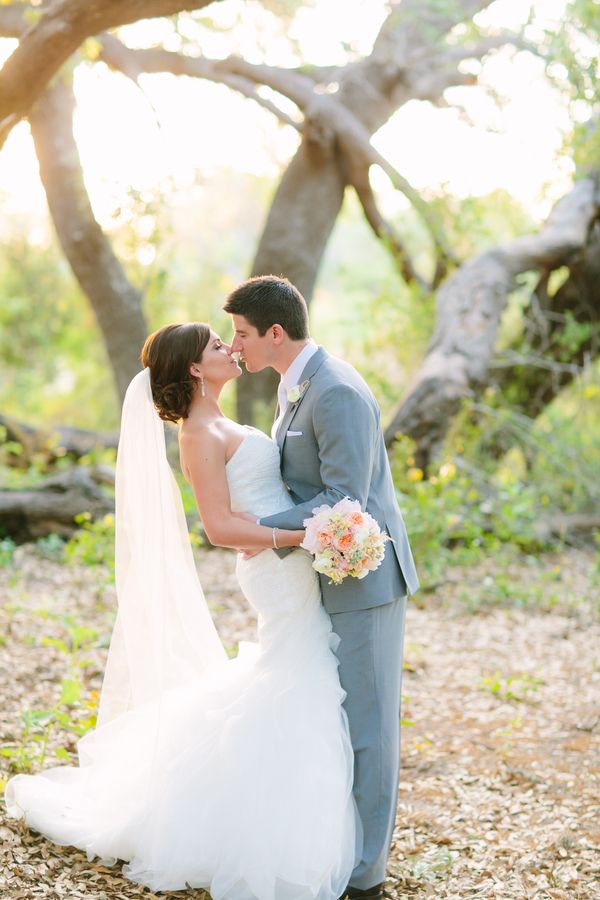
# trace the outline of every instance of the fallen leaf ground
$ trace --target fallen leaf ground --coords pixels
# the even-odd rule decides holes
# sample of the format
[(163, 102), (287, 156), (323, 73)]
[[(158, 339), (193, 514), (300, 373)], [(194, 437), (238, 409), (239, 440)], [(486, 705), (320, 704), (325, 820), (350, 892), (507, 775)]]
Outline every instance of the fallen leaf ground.
[[(404, 689), (402, 765), (398, 812), (388, 873), (389, 892), (397, 898), (571, 900), (600, 899), (600, 634), (598, 561), (592, 552), (574, 551), (516, 562), (496, 558), (474, 566), (449, 569), (445, 583), (412, 599), (407, 620)], [(21, 711), (26, 708), (51, 708), (58, 700), (67, 657), (47, 639), (65, 640), (64, 616), (96, 630), (107, 643), (115, 597), (100, 568), (73, 568), (42, 558), (30, 547), (19, 548), (14, 565), (0, 570), (0, 689), (2, 700), (0, 743), (19, 741), (22, 730)], [(152, 898), (157, 895), (120, 877), (120, 870), (90, 863), (82, 852), (54, 846), (2, 814), (0, 818), (0, 896), (12, 900), (39, 898)], [(238, 640), (252, 638), (255, 624), (234, 580), (234, 554), (222, 550), (198, 554), (202, 580), (224, 643), (233, 650)], [(86, 652), (84, 704), (100, 686), (106, 649), (99, 647)], [(54, 764), (56, 750), (74, 755), (75, 736), (57, 728), (50, 737), (45, 765)], [(160, 898), (202, 898), (204, 891), (162, 892)], [(9, 777), (9, 759), (3, 759), (0, 777)]]

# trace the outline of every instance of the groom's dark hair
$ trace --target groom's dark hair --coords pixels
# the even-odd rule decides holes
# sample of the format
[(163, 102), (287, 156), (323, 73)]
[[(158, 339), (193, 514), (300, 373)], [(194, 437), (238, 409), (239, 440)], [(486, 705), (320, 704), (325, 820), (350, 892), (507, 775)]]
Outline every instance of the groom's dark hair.
[(223, 308), (226, 312), (243, 316), (250, 324), (256, 328), (260, 336), (264, 336), (268, 329), (274, 324), (279, 324), (293, 341), (309, 338), (307, 305), (301, 293), (287, 278), (270, 275), (252, 277), (241, 284), (229, 295)]

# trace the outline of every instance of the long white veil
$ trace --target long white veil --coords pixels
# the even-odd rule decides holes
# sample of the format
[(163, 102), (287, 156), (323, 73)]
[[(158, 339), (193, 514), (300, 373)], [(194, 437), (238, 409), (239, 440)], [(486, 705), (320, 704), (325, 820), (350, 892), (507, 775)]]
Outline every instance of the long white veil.
[(110, 646), (98, 713), (98, 727), (149, 701), (159, 700), (165, 690), (206, 673), (226, 659), (226, 654), (216, 631), (196, 572), (180, 493), (167, 459), (163, 424), (153, 406), (149, 370), (144, 368), (130, 383), (124, 401), (116, 470), (116, 578), (118, 611)]

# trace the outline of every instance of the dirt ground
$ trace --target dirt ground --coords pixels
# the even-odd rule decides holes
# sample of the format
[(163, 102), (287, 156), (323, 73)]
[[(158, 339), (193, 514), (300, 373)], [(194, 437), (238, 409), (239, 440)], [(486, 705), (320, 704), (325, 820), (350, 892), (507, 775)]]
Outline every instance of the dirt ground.
[[(388, 872), (388, 887), (393, 898), (416, 898), (528, 900), (600, 898), (600, 581), (597, 558), (592, 552), (573, 551), (509, 564), (496, 559), (474, 567), (449, 569), (446, 582), (411, 599), (406, 629), (401, 780), (397, 820)], [(64, 617), (96, 630), (106, 646), (115, 596), (99, 569), (72, 568), (40, 557), (32, 548), (19, 548), (14, 565), (0, 569), (0, 744), (9, 745), (21, 741), (23, 709), (48, 709), (57, 703), (68, 662), (58, 643), (66, 637)], [(125, 880), (118, 869), (92, 863), (78, 850), (56, 847), (5, 816), (3, 805), (0, 817), (0, 897), (15, 900), (35, 898), (200, 898), (204, 891), (163, 892), (159, 895)], [(198, 556), (201, 578), (223, 640), (232, 651), (238, 640), (253, 638), (255, 624), (233, 576), (234, 553), (203, 550)], [(86, 653), (84, 706), (99, 688), (106, 650), (101, 646)], [(50, 734), (45, 765), (57, 764), (56, 751), (74, 755), (76, 737), (58, 727)], [(10, 758), (0, 756), (0, 778), (10, 777)]]

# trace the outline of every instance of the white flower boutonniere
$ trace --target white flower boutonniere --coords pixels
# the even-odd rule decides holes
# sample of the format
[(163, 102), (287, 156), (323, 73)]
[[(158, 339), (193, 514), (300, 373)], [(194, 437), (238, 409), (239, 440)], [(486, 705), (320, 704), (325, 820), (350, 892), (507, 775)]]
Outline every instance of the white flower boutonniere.
[(310, 383), (310, 379), (305, 381), (299, 385), (295, 385), (287, 390), (287, 399), (289, 403), (296, 403), (302, 396), (308, 387)]

